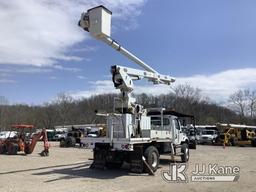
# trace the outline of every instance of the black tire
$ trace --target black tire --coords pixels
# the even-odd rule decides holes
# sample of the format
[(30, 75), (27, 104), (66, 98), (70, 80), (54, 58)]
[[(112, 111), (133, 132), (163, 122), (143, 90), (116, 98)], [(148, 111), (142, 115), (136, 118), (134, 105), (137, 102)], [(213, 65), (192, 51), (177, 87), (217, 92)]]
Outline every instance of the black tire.
[(232, 137), (231, 139), (230, 137), (230, 143), (232, 146), (236, 146), (238, 142), (237, 139)]
[(190, 145), (189, 143), (189, 148), (192, 149), (196, 149), (197, 143), (194, 139), (193, 141), (191, 141)]
[[(158, 169), (159, 161), (159, 153), (156, 147), (152, 146), (150, 146), (145, 150), (144, 155), (145, 159), (146, 157), (146, 162), (147, 162), (149, 166), (152, 170), (154, 172)], [(146, 167), (143, 169), (147, 169)]]
[(122, 152), (114, 152), (108, 151), (106, 155), (105, 154), (105, 158), (106, 160), (105, 165), (107, 168), (111, 168), (118, 169), (122, 167), (124, 160), (124, 153)]
[(106, 162), (106, 164), (105, 164), (107, 168), (114, 169), (118, 169), (122, 167), (123, 163), (121, 162)]
[(256, 147), (256, 139), (252, 139), (251, 142), (252, 147)]
[(184, 163), (188, 162), (189, 158), (189, 148), (187, 144), (188, 143), (184, 143), (183, 145), (182, 143), (181, 150), (181, 154), (182, 152), (181, 158), (181, 162)]
[(62, 138), (60, 141), (60, 147), (65, 147), (66, 143), (65, 144), (65, 139)]
[(18, 150), (19, 148), (18, 144), (14, 143), (12, 145), (11, 143), (8, 147), (8, 155), (17, 155)]
[(74, 137), (70, 136), (71, 137), (67, 137), (65, 141), (65, 147), (74, 147), (76, 143), (76, 139)]
[(6, 154), (7, 152), (7, 148), (6, 144), (2, 144), (0, 147), (0, 154)]
[(212, 144), (212, 145), (216, 145), (218, 141), (218, 137), (214, 138), (213, 137)]

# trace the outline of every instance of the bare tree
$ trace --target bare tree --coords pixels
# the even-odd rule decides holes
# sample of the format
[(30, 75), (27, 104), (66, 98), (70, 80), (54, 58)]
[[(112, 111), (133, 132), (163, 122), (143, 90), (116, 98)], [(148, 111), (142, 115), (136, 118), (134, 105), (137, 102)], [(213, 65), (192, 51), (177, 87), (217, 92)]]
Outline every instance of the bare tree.
[(196, 102), (194, 101), (198, 102), (202, 99), (201, 90), (197, 88), (195, 88), (190, 85), (186, 83), (185, 84), (181, 84), (175, 87), (174, 91), (177, 97), (183, 98), (190, 102)]
[(232, 106), (231, 106), (233, 110), (237, 112), (241, 117), (245, 117), (247, 104), (246, 93), (246, 91), (240, 90), (239, 90), (236, 92), (231, 95), (230, 95), (229, 99), (232, 104)]
[(234, 110), (243, 117), (248, 117), (253, 118), (255, 114), (256, 110), (256, 91), (251, 91), (248, 89), (244, 89), (246, 90), (239, 90), (231, 95), (230, 96), (229, 98), (232, 104), (231, 106), (233, 110)]
[(56, 110), (56, 106), (52, 105), (48, 103), (45, 103), (43, 107), (42, 106), (40, 110), (39, 111), (40, 117), (39, 117), (41, 122), (40, 122), (42, 127), (47, 128), (49, 129), (53, 127), (57, 120), (58, 115), (58, 111)]
[(5, 129), (7, 125), (7, 120), (8, 106), (9, 102), (7, 98), (3, 96), (0, 96), (0, 130), (3, 129)]
[(199, 103), (200, 103), (202, 99), (201, 90), (197, 88), (195, 88), (190, 85), (186, 83), (187, 84), (182, 84), (177, 86), (174, 90), (175, 94), (175, 100), (173, 108), (176, 110), (186, 113), (191, 113), (194, 111), (194, 107)]
[(54, 102), (55, 106), (56, 105), (59, 115), (61, 119), (61, 122), (63, 125), (71, 121), (70, 116), (70, 112), (72, 108), (72, 104), (74, 100), (73, 101), (73, 97), (66, 93), (59, 93), (57, 96), (56, 100)]
[(244, 90), (244, 95), (247, 102), (249, 112), (249, 116), (252, 118), (253, 118), (256, 110), (256, 93), (255, 89), (254, 91), (249, 91), (251, 90), (248, 89)]

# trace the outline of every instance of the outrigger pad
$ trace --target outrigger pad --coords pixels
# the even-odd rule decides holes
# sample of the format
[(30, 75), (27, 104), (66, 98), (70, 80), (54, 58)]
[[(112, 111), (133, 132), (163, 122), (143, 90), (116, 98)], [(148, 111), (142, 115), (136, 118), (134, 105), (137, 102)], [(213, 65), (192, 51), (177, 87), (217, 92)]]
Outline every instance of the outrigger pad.
[(40, 153), (38, 154), (43, 157), (48, 156), (49, 156), (49, 151), (48, 150), (44, 150)]
[(150, 167), (148, 163), (147, 164), (146, 160), (144, 156), (142, 156), (142, 159), (145, 166), (145, 170), (150, 174), (148, 175), (155, 175), (153, 171)]

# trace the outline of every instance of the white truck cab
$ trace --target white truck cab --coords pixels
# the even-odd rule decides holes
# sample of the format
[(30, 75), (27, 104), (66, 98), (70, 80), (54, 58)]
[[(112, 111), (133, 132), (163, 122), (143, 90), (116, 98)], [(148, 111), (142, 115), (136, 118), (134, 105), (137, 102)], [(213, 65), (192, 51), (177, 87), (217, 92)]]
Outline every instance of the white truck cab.
[(216, 143), (218, 135), (218, 134), (217, 130), (209, 129), (206, 129), (202, 130), (200, 138), (200, 144), (212, 144)]

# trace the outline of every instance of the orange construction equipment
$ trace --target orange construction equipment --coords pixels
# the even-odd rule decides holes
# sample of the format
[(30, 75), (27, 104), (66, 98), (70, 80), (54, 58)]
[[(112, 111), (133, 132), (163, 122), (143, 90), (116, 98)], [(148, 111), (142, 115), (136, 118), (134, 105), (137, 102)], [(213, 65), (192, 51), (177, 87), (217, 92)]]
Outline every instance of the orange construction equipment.
[[(38, 140), (42, 139), (44, 143), (44, 150), (39, 154), (42, 156), (48, 156), (49, 154), (49, 145), (46, 130), (44, 129), (43, 128), (41, 132), (36, 133), (32, 135), (32, 131), (31, 130), (36, 126), (32, 125), (18, 124), (20, 125), (12, 125), (11, 127), (19, 130), (17, 135), (13, 138), (7, 138), (1, 141), (0, 142), (0, 154), (16, 155), (19, 151), (23, 151), (26, 154), (31, 154), (33, 151), (36, 145)], [(25, 130), (29, 128), (29, 133), (30, 134), (26, 135)]]

